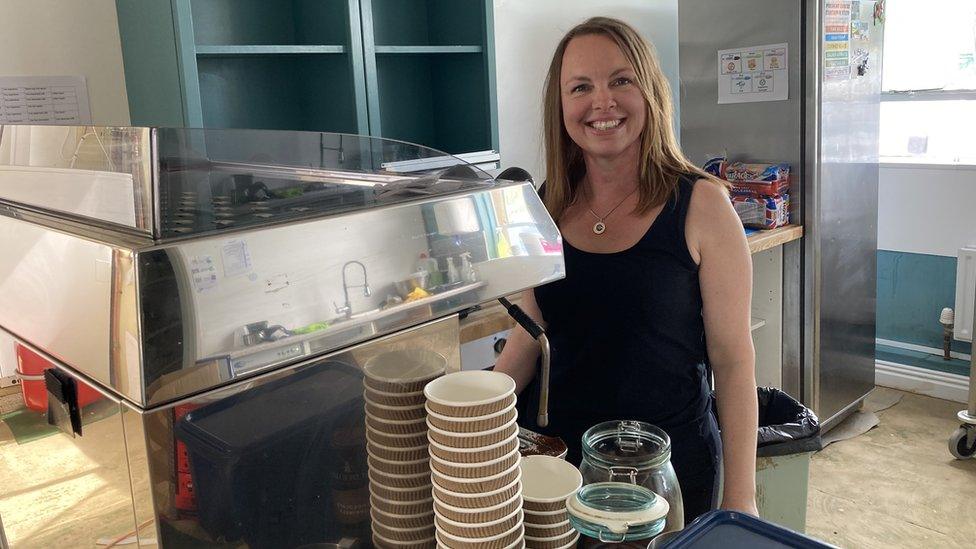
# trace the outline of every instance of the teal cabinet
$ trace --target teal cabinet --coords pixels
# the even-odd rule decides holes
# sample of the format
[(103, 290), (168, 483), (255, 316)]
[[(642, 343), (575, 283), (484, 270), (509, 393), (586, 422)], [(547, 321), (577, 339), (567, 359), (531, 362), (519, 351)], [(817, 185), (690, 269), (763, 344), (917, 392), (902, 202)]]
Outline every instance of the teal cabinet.
[(142, 125), (325, 131), (373, 135), (413, 142), (456, 153), (497, 149), (497, 112), (495, 107), (492, 3), (487, 0), (116, 0), (132, 123)]

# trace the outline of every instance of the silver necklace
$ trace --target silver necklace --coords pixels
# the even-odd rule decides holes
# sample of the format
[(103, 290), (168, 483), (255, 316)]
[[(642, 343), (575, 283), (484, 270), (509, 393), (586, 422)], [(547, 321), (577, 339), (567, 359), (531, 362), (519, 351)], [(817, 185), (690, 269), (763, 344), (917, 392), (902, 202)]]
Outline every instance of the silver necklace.
[(590, 214), (594, 216), (597, 220), (592, 227), (593, 232), (597, 235), (602, 235), (605, 231), (607, 227), (605, 222), (608, 217), (618, 208), (632, 195), (639, 189), (636, 188), (626, 196), (621, 201), (602, 217), (596, 214), (591, 208), (587, 207)]

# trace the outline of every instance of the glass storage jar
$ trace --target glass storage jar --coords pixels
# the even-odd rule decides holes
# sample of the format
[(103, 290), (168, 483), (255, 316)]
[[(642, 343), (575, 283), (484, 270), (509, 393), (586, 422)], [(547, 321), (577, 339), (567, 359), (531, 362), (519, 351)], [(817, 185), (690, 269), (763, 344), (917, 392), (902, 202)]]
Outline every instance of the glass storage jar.
[(671, 451), (670, 438), (663, 430), (648, 423), (629, 420), (602, 422), (587, 430), (582, 437), (582, 461), (580, 468), (584, 485), (603, 482), (625, 482), (646, 488), (665, 499), (670, 506), (663, 531), (675, 531), (684, 528), (683, 505), (681, 491), (670, 459)]

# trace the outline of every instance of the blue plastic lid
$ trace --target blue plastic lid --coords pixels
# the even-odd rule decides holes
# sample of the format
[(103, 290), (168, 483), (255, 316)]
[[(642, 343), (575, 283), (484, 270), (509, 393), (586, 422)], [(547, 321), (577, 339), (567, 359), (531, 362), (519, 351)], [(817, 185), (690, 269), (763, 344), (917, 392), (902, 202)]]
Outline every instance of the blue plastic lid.
[(700, 549), (776, 549), (787, 548), (810, 549), (837, 549), (833, 546), (749, 515), (727, 511), (712, 511), (698, 518), (665, 546), (669, 549), (683, 549), (687, 548)]

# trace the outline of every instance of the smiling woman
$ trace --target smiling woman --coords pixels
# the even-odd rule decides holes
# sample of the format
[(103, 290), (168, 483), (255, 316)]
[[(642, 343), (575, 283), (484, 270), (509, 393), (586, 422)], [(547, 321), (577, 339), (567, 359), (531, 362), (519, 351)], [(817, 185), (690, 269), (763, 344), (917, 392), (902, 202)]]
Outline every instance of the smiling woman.
[[(654, 424), (668, 433), (672, 459), (682, 494), (670, 503), (689, 521), (716, 505), (718, 471), (724, 459), (723, 506), (755, 514), (754, 483), (757, 413), (753, 349), (750, 336), (751, 262), (742, 228), (722, 183), (698, 170), (683, 156), (674, 134), (670, 87), (649, 45), (632, 27), (616, 19), (592, 18), (576, 26), (558, 43), (549, 69), (544, 100), (547, 181), (540, 192), (563, 237), (566, 278), (524, 293), (521, 307), (545, 326), (552, 346), (550, 427), (526, 426), (566, 440), (569, 460), (579, 462), (581, 434), (591, 426), (605, 421), (636, 420)], [(512, 375), (520, 391), (532, 381), (538, 348), (528, 334), (515, 327), (494, 369)], [(720, 434), (711, 406), (710, 375), (713, 369), (718, 410), (724, 420)], [(681, 514), (669, 519), (668, 530), (681, 528)]]

